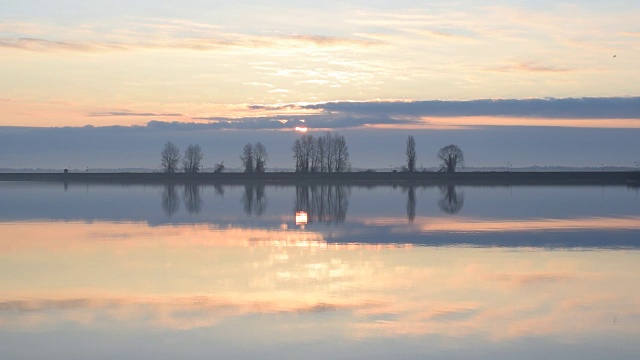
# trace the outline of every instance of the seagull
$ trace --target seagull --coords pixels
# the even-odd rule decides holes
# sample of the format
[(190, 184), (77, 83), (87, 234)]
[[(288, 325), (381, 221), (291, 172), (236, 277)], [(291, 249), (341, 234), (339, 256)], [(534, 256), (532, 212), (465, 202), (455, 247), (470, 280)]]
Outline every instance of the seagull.
[(614, 54), (613, 57), (614, 58), (618, 57)]

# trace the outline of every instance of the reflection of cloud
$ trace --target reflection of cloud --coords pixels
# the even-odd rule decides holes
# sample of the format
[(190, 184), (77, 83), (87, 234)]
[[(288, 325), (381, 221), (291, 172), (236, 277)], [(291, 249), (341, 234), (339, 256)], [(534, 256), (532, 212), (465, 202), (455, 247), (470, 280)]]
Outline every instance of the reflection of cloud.
[[(214, 326), (226, 318), (255, 314), (294, 313), (322, 313), (343, 310), (351, 310), (370, 307), (376, 305), (368, 302), (358, 303), (337, 300), (333, 302), (312, 302), (277, 299), (262, 301), (239, 301), (232, 299), (203, 296), (183, 297), (133, 296), (135, 297), (93, 297), (71, 298), (40, 298), (9, 300), (0, 301), (0, 325), (5, 328), (9, 327), (14, 329), (31, 330), (60, 323), (76, 322), (84, 326), (99, 327), (108, 322), (123, 322), (143, 328), (160, 327), (178, 330), (187, 330), (197, 328)], [(80, 313), (86, 313), (83, 317)]]
[[(221, 326), (226, 320), (243, 321), (248, 318), (266, 324), (276, 322), (286, 329), (292, 323), (300, 324), (300, 335), (314, 339), (328, 335), (317, 329), (317, 321), (331, 321), (331, 332), (341, 328), (347, 338), (371, 338), (434, 334), (453, 337), (471, 337), (502, 341), (531, 336), (599, 336), (602, 323), (614, 309), (619, 318), (639, 316), (640, 300), (631, 284), (638, 281), (638, 251), (573, 251), (533, 249), (404, 247), (354, 244), (339, 245), (327, 244), (319, 234), (286, 229), (266, 230), (193, 225), (152, 227), (142, 223), (67, 223), (31, 222), (27, 224), (0, 223), (2, 253), (8, 264), (19, 264), (23, 270), (19, 278), (8, 272), (0, 273), (0, 327), (32, 331), (67, 324), (76, 324), (88, 329), (129, 326), (144, 329), (166, 329), (181, 330)], [(640, 334), (638, 323), (623, 322), (618, 330), (629, 334)], [(301, 326), (299, 314), (310, 320)], [(339, 316), (316, 316), (339, 311)]]
[(497, 274), (492, 274), (487, 276), (487, 279), (491, 281), (503, 282), (514, 285), (525, 285), (523, 286), (538, 284), (560, 281), (565, 280), (570, 280), (573, 276), (563, 273), (526, 273), (522, 274), (510, 273), (501, 273)]
[[(414, 224), (420, 227), (423, 232), (481, 233), (486, 232), (529, 232), (552, 231), (591, 230), (640, 230), (640, 217), (604, 217), (561, 219), (524, 219), (502, 220), (483, 219), (463, 217), (450, 217), (438, 218), (433, 217), (426, 219), (418, 219)], [(389, 226), (398, 225), (398, 218), (371, 218), (362, 220), (367, 225)], [(394, 228), (396, 232), (416, 230), (398, 226)]]

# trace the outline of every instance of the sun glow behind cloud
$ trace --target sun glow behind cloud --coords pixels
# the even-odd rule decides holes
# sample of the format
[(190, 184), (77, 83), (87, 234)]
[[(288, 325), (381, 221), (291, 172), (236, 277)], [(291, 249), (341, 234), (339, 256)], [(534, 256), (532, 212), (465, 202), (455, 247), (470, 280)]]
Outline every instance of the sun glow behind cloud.
[[(605, 9), (581, 3), (524, 9), (508, 2), (498, 7), (464, 3), (465, 13), (448, 4), (429, 4), (418, 10), (399, 5), (383, 9), (375, 5), (349, 4), (318, 5), (310, 8), (274, 4), (268, 9), (249, 2), (243, 6), (229, 5), (223, 18), (219, 13), (196, 4), (181, 6), (180, 17), (160, 8), (146, 9), (141, 5), (130, 9), (126, 19), (116, 11), (108, 11), (99, 17), (87, 16), (69, 21), (54, 8), (50, 12), (51, 21), (43, 22), (29, 12), (8, 6), (4, 20), (0, 22), (0, 52), (2, 56), (0, 98), (22, 99), (23, 103), (4, 104), (2, 112), (3, 125), (49, 126), (99, 124), (82, 114), (126, 109), (139, 113), (180, 113), (195, 117), (229, 116), (220, 110), (224, 106), (247, 104), (273, 104), (334, 101), (341, 99), (459, 99), (637, 95), (640, 74), (632, 60), (640, 50), (632, 33), (638, 10), (618, 4)], [(140, 124), (140, 118), (102, 118), (103, 124)], [(52, 100), (70, 104), (62, 109), (48, 105)], [(29, 110), (40, 107), (42, 112)]]

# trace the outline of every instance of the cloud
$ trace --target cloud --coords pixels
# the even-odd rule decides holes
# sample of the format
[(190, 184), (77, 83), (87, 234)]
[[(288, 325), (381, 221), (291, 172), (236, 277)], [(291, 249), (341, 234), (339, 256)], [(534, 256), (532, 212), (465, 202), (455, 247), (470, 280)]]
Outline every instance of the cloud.
[(349, 114), (353, 116), (373, 116), (398, 117), (402, 116), (417, 117), (469, 117), (498, 116), (522, 118), (575, 119), (640, 119), (640, 97), (623, 97), (597, 98), (559, 98), (513, 99), (484, 99), (464, 101), (442, 101), (438, 100), (422, 101), (405, 101), (333, 102), (301, 106), (302, 109), (314, 109), (329, 113)]
[(118, 51), (128, 51), (152, 49), (178, 49), (183, 50), (206, 51), (229, 48), (246, 48), (250, 49), (261, 48), (293, 48), (310, 46), (328, 48), (357, 47), (367, 47), (383, 44), (378, 40), (360, 38), (314, 35), (294, 35), (262, 36), (220, 32), (204, 37), (179, 37), (171, 36), (156, 38), (149, 38), (148, 36), (136, 35), (117, 40), (103, 40), (99, 39), (87, 41), (69, 40), (65, 41), (40, 38), (21, 37), (15, 38), (0, 38), (0, 48), (5, 48), (40, 52), (51, 51), (93, 52)]
[(247, 82), (249, 83), (244, 83), (244, 85), (248, 85), (260, 87), (274, 88), (275, 87), (274, 85), (269, 83), (253, 82)]
[[(191, 118), (194, 122), (173, 121), (169, 122), (155, 120), (147, 123), (146, 129), (179, 130), (233, 129), (238, 130), (292, 130), (303, 120), (306, 126), (312, 129), (335, 129), (358, 128), (375, 126), (392, 127), (461, 128), (491, 126), (546, 126), (610, 128), (639, 128), (640, 110), (640, 97), (618, 97), (616, 98), (582, 98), (494, 99), (485, 99), (462, 101), (449, 101), (431, 100), (427, 101), (381, 100), (358, 102), (349, 101), (272, 105), (246, 105), (245, 109), (258, 114), (254, 116), (229, 117), (219, 116), (195, 116)], [(119, 111), (97, 111), (87, 114), (94, 117), (184, 117), (181, 113)], [(270, 90), (276, 93), (285, 93), (285, 89), (278, 88)]]
[(110, 51), (121, 50), (128, 50), (129, 46), (124, 44), (101, 42), (77, 42), (57, 41), (35, 38), (0, 38), (0, 48), (7, 48), (34, 51), (63, 51), (86, 52)]
[(519, 72), (542, 73), (561, 73), (574, 71), (572, 69), (564, 67), (552, 66), (548, 65), (544, 65), (529, 63), (517, 63), (515, 64), (495, 67), (487, 68), (488, 71), (503, 72)]
[(178, 113), (164, 113), (142, 112), (133, 112), (124, 110), (126, 111), (118, 111), (96, 112), (92, 112), (88, 114), (88, 116), (95, 117), (112, 117), (110, 116), (119, 117), (123, 116), (142, 117), (179, 117), (185, 115)]

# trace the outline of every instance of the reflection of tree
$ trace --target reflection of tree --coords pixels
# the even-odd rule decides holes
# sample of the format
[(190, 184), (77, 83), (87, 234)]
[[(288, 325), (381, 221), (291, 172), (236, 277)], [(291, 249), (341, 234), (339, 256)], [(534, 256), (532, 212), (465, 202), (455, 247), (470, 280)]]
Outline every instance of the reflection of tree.
[(215, 185), (214, 186), (215, 192), (217, 196), (223, 197), (225, 192), (224, 186), (217, 184)]
[(440, 187), (440, 190), (443, 196), (438, 202), (439, 208), (444, 212), (450, 214), (454, 214), (458, 212), (462, 209), (464, 202), (464, 192), (457, 192), (454, 185), (449, 185), (445, 187)]
[(170, 217), (179, 210), (179, 201), (177, 192), (175, 184), (166, 184), (164, 188), (162, 200), (162, 206), (166, 214)]
[(203, 202), (201, 196), (201, 190), (199, 186), (195, 184), (186, 184), (184, 188), (184, 197), (185, 207), (188, 213), (193, 213), (197, 214), (201, 211)]
[(406, 207), (407, 215), (407, 219), (409, 223), (413, 223), (415, 218), (416, 210), (416, 203), (415, 186), (410, 186), (406, 188), (407, 192), (407, 202)]
[(251, 214), (259, 216), (263, 214), (267, 206), (267, 202), (265, 192), (265, 184), (245, 184), (245, 191), (242, 198), (243, 205), (244, 211), (247, 215), (251, 215)]
[(336, 185), (298, 185), (296, 188), (296, 198), (294, 211), (303, 211), (307, 213), (309, 222), (317, 221), (327, 223), (341, 223), (345, 221), (349, 202), (348, 198), (350, 191), (349, 187)]

